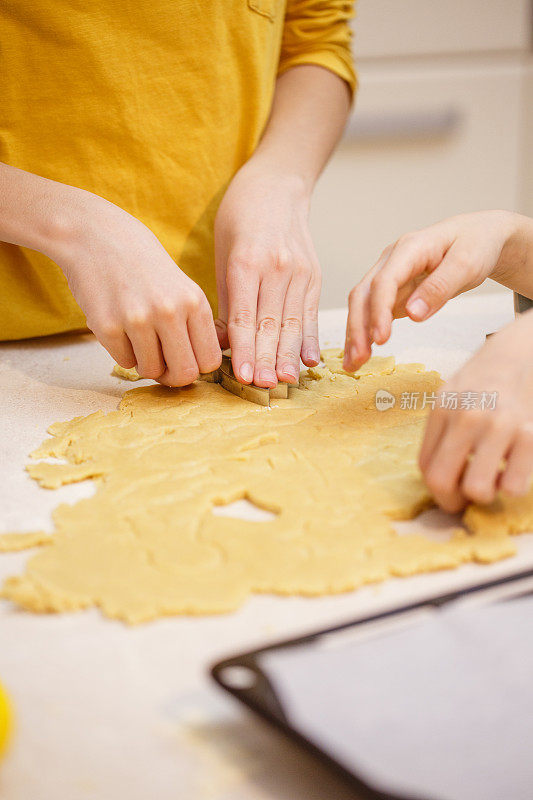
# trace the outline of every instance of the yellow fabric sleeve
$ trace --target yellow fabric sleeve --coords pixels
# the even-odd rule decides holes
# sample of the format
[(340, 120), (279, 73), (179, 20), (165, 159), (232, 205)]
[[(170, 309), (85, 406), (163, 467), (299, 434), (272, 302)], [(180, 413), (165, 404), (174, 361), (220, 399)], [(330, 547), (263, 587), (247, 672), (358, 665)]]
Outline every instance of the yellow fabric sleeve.
[(282, 74), (296, 65), (311, 64), (328, 69), (346, 81), (354, 95), (357, 87), (357, 81), (351, 49), (352, 32), (350, 22), (354, 15), (354, 0), (288, 0), (286, 10), (278, 74)]

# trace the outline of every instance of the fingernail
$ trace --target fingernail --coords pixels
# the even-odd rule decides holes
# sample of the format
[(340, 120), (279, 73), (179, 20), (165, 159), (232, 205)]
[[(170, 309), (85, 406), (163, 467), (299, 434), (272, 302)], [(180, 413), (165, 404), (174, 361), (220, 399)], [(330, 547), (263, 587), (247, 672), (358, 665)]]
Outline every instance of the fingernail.
[(414, 317), (420, 320), (424, 319), (429, 312), (429, 307), (427, 303), (421, 298), (415, 298), (414, 300), (410, 301), (406, 304), (406, 308), (410, 316)]
[(305, 361), (308, 362), (314, 362), (314, 366), (320, 362), (320, 355), (319, 350), (315, 347), (311, 347), (306, 349), (304, 353)]
[(246, 362), (241, 365), (240, 370), (240, 374), (242, 379), (246, 382), (250, 383), (253, 378), (253, 366), (250, 362)]
[(274, 371), (270, 369), (264, 369), (259, 372), (259, 378), (261, 382), (268, 383), (273, 383), (275, 386), (277, 383), (277, 377)]
[(291, 364), (286, 364), (281, 370), (281, 374), (291, 376), (292, 379), (296, 381), (299, 379), (299, 372), (298, 368)]

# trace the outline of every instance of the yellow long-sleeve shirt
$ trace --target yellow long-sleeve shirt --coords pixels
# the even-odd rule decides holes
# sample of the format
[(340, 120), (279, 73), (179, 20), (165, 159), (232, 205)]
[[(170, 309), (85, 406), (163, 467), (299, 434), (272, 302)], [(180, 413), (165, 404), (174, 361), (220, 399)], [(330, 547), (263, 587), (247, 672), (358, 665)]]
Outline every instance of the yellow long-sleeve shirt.
[[(216, 301), (213, 246), (213, 218), (229, 180), (254, 151), (269, 114), (277, 74), (299, 64), (316, 64), (334, 71), (354, 88), (355, 80), (350, 50), (349, 20), (354, 0), (90, 0), (31, 0), (3, 0), (0, 10), (0, 161), (48, 178), (99, 194), (137, 217), (153, 231), (176, 262), (205, 291), (214, 308)], [(83, 328), (86, 322), (58, 266), (41, 253), (0, 242), (0, 339), (24, 338)]]

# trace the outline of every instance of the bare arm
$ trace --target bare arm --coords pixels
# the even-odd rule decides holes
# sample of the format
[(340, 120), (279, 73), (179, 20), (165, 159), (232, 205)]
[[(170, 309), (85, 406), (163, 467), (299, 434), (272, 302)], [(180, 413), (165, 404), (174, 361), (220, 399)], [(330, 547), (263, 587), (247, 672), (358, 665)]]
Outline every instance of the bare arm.
[(115, 360), (125, 367), (137, 366), (140, 374), (168, 385), (188, 385), (202, 372), (208, 372), (218, 367), (221, 358), (211, 310), (204, 294), (177, 266), (152, 232), (138, 220), (117, 206), (92, 193), (66, 185), (2, 164), (0, 168), (0, 240), (40, 251), (56, 262), (64, 273), (75, 298), (85, 314), (88, 325)]
[[(439, 406), (430, 413), (420, 457), (420, 468), (437, 502), (447, 511), (458, 512), (467, 502), (490, 503), (499, 489), (520, 497), (528, 492), (533, 468), (533, 364), (530, 345), (533, 334), (533, 310), (495, 334), (443, 387), (443, 394), (460, 396), (462, 392), (475, 392), (480, 398), (494, 396), (495, 406), (484, 404), (475, 409)], [(533, 219), (503, 211), (489, 211), (455, 217), (422, 230), (408, 234), (386, 249), (375, 266), (351, 292), (344, 365), (347, 370), (356, 369), (369, 358), (373, 342), (384, 343), (389, 337), (393, 318), (409, 315), (415, 322), (427, 319), (457, 294), (480, 284), (489, 277), (533, 299)]]
[(64, 239), (68, 224), (67, 214), (73, 218), (80, 203), (81, 190), (55, 182), (5, 164), (0, 162), (0, 240), (6, 242), (30, 248), (46, 254)]
[(306, 366), (316, 365), (320, 359), (317, 320), (321, 282), (320, 269), (308, 228), (308, 215), (312, 190), (319, 175), (342, 133), (350, 107), (350, 91), (346, 83), (335, 74), (317, 65), (295, 66), (278, 78), (270, 119), (256, 152), (237, 174), (224, 197), (217, 216), (215, 235), (219, 313), (216, 326), (222, 348), (231, 346), (234, 370), (240, 380), (274, 387), (279, 380), (294, 382), (298, 379), (300, 355)]
[(316, 181), (338, 142), (345, 126), (350, 107), (350, 89), (344, 81), (328, 70), (311, 64), (292, 68), (278, 78), (271, 113), (265, 132), (253, 158), (254, 162), (267, 164), (273, 170), (299, 177), (309, 193), (313, 190)]
[(486, 211), (450, 218), (424, 229), (406, 234), (384, 250), (377, 263), (355, 287), (350, 294), (345, 357), (345, 369), (357, 369), (370, 357), (373, 342), (382, 344), (389, 339), (393, 318), (408, 316), (415, 321), (423, 321), (438, 311), (448, 300), (461, 293), (480, 285), (486, 278), (491, 278), (533, 299), (533, 220), (514, 213), (503, 211)]
[(490, 277), (505, 286), (533, 299), (533, 219), (519, 214), (511, 214), (511, 227), (509, 235), (504, 245), (498, 262)]

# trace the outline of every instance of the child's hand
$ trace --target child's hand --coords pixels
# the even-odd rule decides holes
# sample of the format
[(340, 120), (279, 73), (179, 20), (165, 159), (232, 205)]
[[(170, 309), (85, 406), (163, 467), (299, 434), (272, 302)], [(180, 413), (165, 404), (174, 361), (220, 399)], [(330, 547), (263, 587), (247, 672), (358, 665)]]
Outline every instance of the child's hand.
[[(461, 410), (459, 401), (457, 410), (437, 408), (430, 415), (420, 456), (419, 463), (427, 483), (439, 505), (448, 512), (458, 512), (467, 502), (490, 503), (494, 498), (498, 489), (516, 497), (527, 493), (533, 471), (533, 361), (531, 347), (533, 336), (533, 312), (529, 312), (521, 318), (489, 339), (482, 349), (443, 387), (444, 398), (461, 397), (468, 393), (476, 393), (477, 408)], [(494, 409), (480, 410), (483, 394), (497, 393)]]
[(499, 269), (502, 251), (515, 232), (518, 216), (505, 211), (490, 211), (454, 217), (425, 229), (407, 234), (385, 250), (376, 264), (350, 294), (344, 365), (345, 369), (355, 370), (369, 359), (373, 341), (380, 345), (389, 340), (393, 318), (408, 316), (415, 321), (423, 321), (440, 309), (448, 300), (462, 292), (477, 286)]
[(210, 307), (202, 290), (181, 271), (151, 231), (139, 221), (116, 206), (90, 193), (78, 191), (75, 197), (80, 206), (65, 232), (58, 236), (50, 254), (66, 275), (71, 291), (86, 316), (88, 326), (115, 360), (124, 367), (136, 366), (140, 375), (170, 386), (180, 386), (192, 383), (200, 373), (210, 372), (220, 365), (221, 355)]
[(233, 368), (237, 377), (244, 383), (253, 382), (262, 387), (274, 387), (278, 380), (296, 383), (300, 370), (300, 357), (307, 366), (318, 365), (320, 358), (318, 336), (318, 307), (321, 283), (320, 269), (308, 228), (309, 197), (302, 184), (293, 176), (272, 174), (271, 170), (261, 168), (256, 161), (245, 165), (232, 181), (218, 211), (215, 227), (215, 243), (219, 312), (216, 324), (221, 348), (231, 347)]

